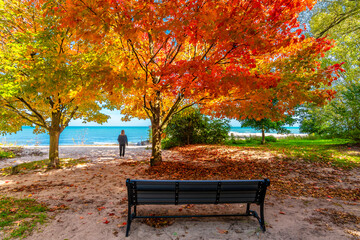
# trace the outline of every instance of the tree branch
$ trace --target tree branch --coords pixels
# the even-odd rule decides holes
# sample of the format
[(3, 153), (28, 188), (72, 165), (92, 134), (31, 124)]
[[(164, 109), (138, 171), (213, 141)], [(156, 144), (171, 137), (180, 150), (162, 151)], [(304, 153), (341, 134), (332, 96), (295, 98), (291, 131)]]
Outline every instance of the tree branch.
[(225, 53), (225, 55), (217, 61), (214, 63), (217, 64), (219, 63), (226, 58), (233, 50), (237, 48), (237, 47), (236, 43), (233, 43), (233, 45), (231, 49)]
[[(48, 130), (50, 129), (45, 125), (31, 119), (26, 116), (20, 111), (13, 106), (7, 101), (6, 102), (8, 103), (3, 106), (0, 105), (0, 107), (12, 112), (13, 112), (22, 118), (36, 125), (44, 128)], [(33, 115), (31, 115), (27, 113), (24, 113), (32, 117), (33, 117), (38, 120), (38, 118)], [(9, 108), (7, 108), (3, 107), (5, 106)]]
[(145, 72), (147, 73), (148, 72), (146, 67), (141, 63), (139, 56), (132, 43), (131, 40), (128, 40), (128, 42), (130, 45), (134, 54), (135, 54), (137, 60), (139, 64), (144, 71)]
[(167, 125), (167, 123), (171, 118), (173, 115), (173, 114), (177, 109), (179, 105), (183, 99), (184, 97), (182, 93), (179, 93), (177, 98), (175, 102), (163, 120), (160, 126), (160, 128), (162, 128)]
[(77, 111), (78, 110), (78, 106), (77, 105), (71, 113), (67, 120), (66, 120), (64, 124), (61, 124), (60, 131), (60, 133), (66, 128), (73, 117)]
[(31, 106), (26, 100), (20, 97), (15, 97), (19, 100), (31, 111), (35, 114), (39, 121), (43, 123), (43, 125), (47, 126), (46, 125), (46, 122), (42, 115), (40, 114), (32, 107)]
[(316, 38), (320, 38), (325, 34), (331, 29), (339, 24), (345, 20), (359, 13), (360, 11), (358, 8), (355, 8), (346, 13), (341, 14), (335, 17), (333, 21), (322, 31), (318, 34)]

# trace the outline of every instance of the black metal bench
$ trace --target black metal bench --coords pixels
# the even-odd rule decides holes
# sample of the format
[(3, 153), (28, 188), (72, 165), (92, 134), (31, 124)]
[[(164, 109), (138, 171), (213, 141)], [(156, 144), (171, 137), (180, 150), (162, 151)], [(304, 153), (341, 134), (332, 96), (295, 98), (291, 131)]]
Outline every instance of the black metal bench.
[[(131, 221), (136, 218), (161, 218), (190, 217), (208, 217), (231, 216), (253, 216), (258, 219), (261, 229), (265, 232), (264, 209), (264, 201), (267, 187), (270, 183), (269, 179), (257, 180), (133, 180), (127, 179), (126, 183), (128, 191), (128, 216), (126, 234), (126, 238), (129, 234)], [(169, 204), (173, 205), (182, 204), (225, 204), (236, 203), (247, 203), (246, 214), (205, 215), (195, 215), (157, 216), (138, 216), (136, 212), (137, 205), (158, 205)], [(250, 210), (250, 203), (260, 205), (260, 218), (256, 211)], [(132, 213), (132, 207), (134, 207), (134, 211)]]

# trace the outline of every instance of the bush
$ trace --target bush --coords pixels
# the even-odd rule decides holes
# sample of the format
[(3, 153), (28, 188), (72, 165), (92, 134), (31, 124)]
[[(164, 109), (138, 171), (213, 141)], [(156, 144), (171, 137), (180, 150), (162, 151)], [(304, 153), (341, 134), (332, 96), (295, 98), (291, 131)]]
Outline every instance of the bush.
[(278, 139), (273, 136), (265, 136), (265, 141), (268, 142), (276, 142), (277, 140)]
[(166, 138), (162, 142), (162, 147), (165, 149), (170, 148), (176, 146), (191, 144), (215, 144), (223, 142), (228, 138), (228, 133), (230, 129), (229, 120), (217, 119), (212, 119), (200, 113), (199, 109), (192, 108), (184, 111), (181, 114), (175, 115), (165, 130)]
[(168, 149), (181, 145), (180, 143), (168, 138), (164, 138), (166, 139), (163, 139), (161, 143), (162, 149)]

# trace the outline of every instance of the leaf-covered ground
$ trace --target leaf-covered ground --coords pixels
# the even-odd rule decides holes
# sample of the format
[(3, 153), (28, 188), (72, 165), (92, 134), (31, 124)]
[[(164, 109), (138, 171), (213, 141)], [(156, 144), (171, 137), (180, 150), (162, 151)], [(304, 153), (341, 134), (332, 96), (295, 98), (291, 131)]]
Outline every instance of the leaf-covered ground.
[(353, 175), (352, 171), (348, 171), (340, 168), (330, 167), (328, 163), (310, 163), (299, 160), (292, 160), (285, 158), (282, 159), (272, 156), (264, 158), (265, 152), (259, 155), (259, 151), (252, 153), (255, 150), (243, 148), (243, 151), (235, 147), (201, 146), (191, 146), (193, 147), (180, 148), (176, 149), (189, 161), (173, 161), (169, 159), (158, 166), (147, 170), (146, 173), (156, 178), (173, 179), (256, 179), (269, 178), (271, 182), (270, 194), (299, 196), (332, 198), (336, 197), (343, 200), (354, 201), (360, 200), (360, 179)]
[[(48, 204), (51, 222), (26, 239), (124, 239), (127, 213), (127, 194), (125, 184), (126, 178), (139, 179), (256, 179), (269, 178), (271, 182), (265, 204), (265, 218), (267, 230), (264, 234), (260, 231), (256, 219), (247, 217), (233, 218), (173, 219), (161, 219), (157, 221), (147, 221), (135, 220), (132, 225), (129, 239), (266, 239), (359, 239), (360, 197), (360, 189), (359, 168), (344, 169), (325, 162), (312, 162), (277, 156), (269, 151), (247, 147), (237, 147), (210, 145), (199, 145), (178, 148), (163, 152), (164, 162), (158, 166), (149, 169), (150, 150), (129, 149), (128, 156), (122, 159), (115, 158), (97, 159), (85, 154), (90, 163), (56, 170), (19, 173), (20, 174), (0, 177), (0, 191), (10, 197), (29, 197)], [(218, 205), (140, 206), (139, 211), (148, 214), (188, 214), (231, 213), (238, 212), (245, 206), (239, 205)], [(109, 152), (102, 149), (104, 156), (109, 156)], [(251, 207), (257, 211), (257, 206)]]

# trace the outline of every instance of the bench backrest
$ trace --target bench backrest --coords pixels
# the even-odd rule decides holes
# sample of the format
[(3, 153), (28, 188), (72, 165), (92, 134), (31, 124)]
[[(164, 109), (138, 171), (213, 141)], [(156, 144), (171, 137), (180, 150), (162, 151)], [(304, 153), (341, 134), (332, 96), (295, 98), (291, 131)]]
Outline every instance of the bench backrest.
[(204, 180), (133, 180), (127, 179), (126, 183), (128, 190), (128, 200), (131, 205), (154, 204), (207, 204), (230, 203), (254, 203), (259, 204), (264, 202), (265, 195), (267, 186), (271, 183), (268, 179), (258, 180)]

